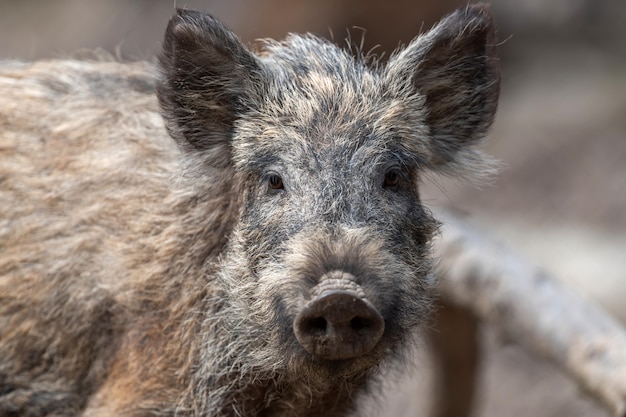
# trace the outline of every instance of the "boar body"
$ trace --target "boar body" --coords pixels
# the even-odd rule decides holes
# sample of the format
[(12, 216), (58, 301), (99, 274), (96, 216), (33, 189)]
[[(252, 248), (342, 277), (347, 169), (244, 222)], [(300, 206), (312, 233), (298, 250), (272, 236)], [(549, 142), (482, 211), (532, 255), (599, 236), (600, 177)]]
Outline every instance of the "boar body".
[(435, 283), (429, 242), (438, 225), (418, 199), (419, 177), (427, 170), (461, 174), (484, 169), (482, 155), (473, 148), (486, 133), (496, 109), (499, 79), (491, 18), (483, 6), (473, 6), (457, 12), (382, 64), (369, 64), (316, 37), (292, 35), (283, 42), (266, 42), (259, 54), (251, 51), (217, 20), (197, 12), (181, 11), (169, 22), (158, 72), (151, 64), (64, 60), (33, 63), (2, 63), (0, 71), (0, 415), (108, 416), (175, 415), (216, 416), (342, 416), (353, 408), (356, 394), (367, 389), (380, 369), (402, 359), (415, 334), (427, 319)]

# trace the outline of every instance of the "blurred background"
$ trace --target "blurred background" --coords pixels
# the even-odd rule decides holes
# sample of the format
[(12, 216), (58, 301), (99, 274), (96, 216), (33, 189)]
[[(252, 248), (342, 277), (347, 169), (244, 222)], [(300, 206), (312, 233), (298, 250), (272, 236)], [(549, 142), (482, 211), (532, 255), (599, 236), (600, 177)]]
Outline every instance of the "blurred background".
[[(429, 205), (452, 208), (546, 269), (585, 296), (601, 304), (626, 323), (626, 1), (617, 0), (494, 0), (491, 5), (499, 30), (503, 80), (500, 109), (486, 150), (504, 164), (495, 183), (477, 188), (469, 184), (444, 178), (432, 178), (425, 187), (425, 200)], [(161, 37), (175, 6), (207, 11), (225, 21), (246, 43), (262, 37), (282, 38), (287, 32), (313, 32), (343, 45), (348, 32), (353, 42), (384, 57), (466, 1), (435, 0), (187, 0), (99, 0), (0, 0), (0, 59), (27, 60), (68, 57), (83, 49), (101, 48), (124, 60), (151, 59), (159, 52)], [(475, 416), (573, 416), (600, 417), (608, 414), (586, 399), (558, 370), (512, 346), (502, 344), (486, 331), (480, 397)], [(425, 415), (431, 388), (428, 356), (418, 358), (418, 368), (389, 389), (384, 402), (376, 408), (364, 403), (367, 415), (410, 416)]]

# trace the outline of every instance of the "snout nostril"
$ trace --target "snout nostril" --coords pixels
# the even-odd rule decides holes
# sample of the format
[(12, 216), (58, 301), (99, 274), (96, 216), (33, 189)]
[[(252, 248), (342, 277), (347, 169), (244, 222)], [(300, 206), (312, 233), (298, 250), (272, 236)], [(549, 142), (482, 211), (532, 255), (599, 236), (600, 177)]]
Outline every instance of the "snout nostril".
[(350, 328), (357, 332), (372, 327), (372, 323), (371, 320), (358, 316), (356, 316), (349, 321)]
[(303, 320), (302, 325), (302, 331), (312, 334), (325, 334), (327, 329), (328, 324), (327, 320), (323, 317), (314, 317)]

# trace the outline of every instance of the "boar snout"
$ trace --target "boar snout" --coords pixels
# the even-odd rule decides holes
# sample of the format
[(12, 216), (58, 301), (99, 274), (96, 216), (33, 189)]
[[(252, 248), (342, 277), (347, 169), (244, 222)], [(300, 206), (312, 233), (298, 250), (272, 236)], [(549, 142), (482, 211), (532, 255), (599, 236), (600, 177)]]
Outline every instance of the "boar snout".
[(383, 318), (373, 305), (354, 291), (346, 290), (328, 290), (320, 294), (308, 303), (297, 316), (294, 322), (293, 328), (297, 339), (304, 349), (315, 357), (328, 360), (340, 360), (353, 358), (365, 354), (373, 349), (382, 336), (385, 326)]

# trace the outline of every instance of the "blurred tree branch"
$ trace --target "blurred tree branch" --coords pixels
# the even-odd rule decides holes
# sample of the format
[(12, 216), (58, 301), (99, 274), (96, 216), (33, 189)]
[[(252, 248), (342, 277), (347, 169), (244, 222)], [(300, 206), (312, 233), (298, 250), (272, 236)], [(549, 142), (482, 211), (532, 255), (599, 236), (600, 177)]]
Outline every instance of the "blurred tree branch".
[(482, 320), (495, 328), (499, 333), (534, 353), (546, 358), (563, 369), (616, 416), (626, 416), (626, 331), (617, 321), (597, 306), (587, 301), (557, 281), (510, 250), (488, 238), (462, 220), (445, 213), (438, 213), (445, 224), (435, 250), (439, 260), (438, 268), (441, 276), (440, 287), (444, 297), (470, 310)]

